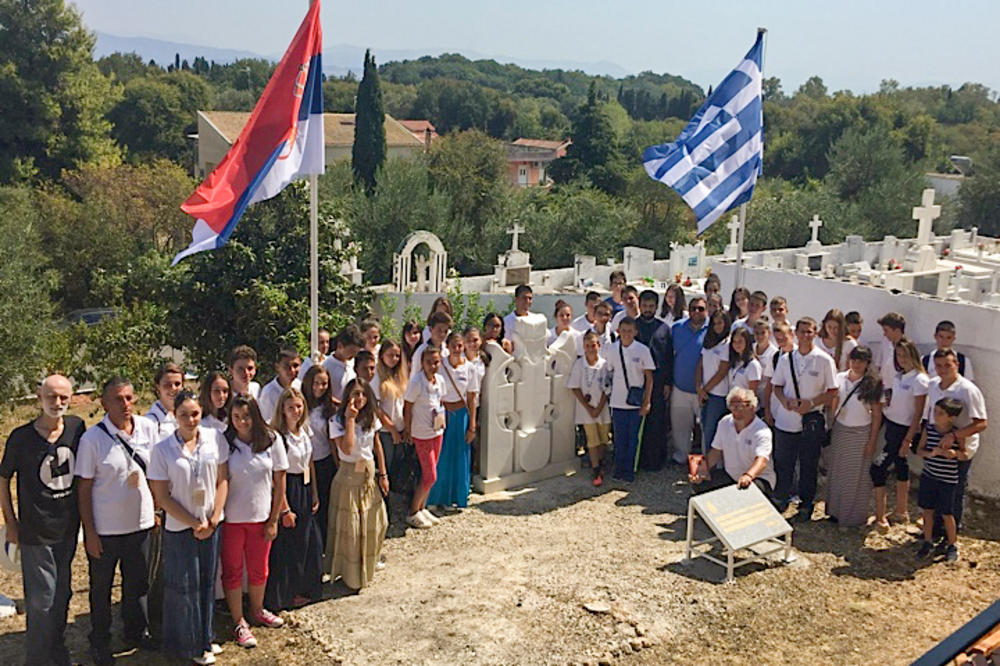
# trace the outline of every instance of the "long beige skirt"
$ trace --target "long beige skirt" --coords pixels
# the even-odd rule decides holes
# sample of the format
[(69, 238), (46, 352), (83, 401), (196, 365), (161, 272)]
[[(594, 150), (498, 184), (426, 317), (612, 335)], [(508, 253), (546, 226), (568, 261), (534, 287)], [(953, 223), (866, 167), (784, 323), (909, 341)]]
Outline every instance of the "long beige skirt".
[(832, 431), (831, 444), (826, 450), (828, 469), (826, 513), (838, 519), (840, 526), (863, 526), (867, 521), (872, 492), (872, 484), (869, 472), (872, 459), (864, 456), (871, 426), (849, 427), (836, 422)]
[(374, 462), (365, 460), (359, 463), (342, 462), (331, 484), (328, 526), (324, 567), (334, 581), (339, 576), (347, 586), (353, 589), (359, 589), (369, 585), (373, 577), (387, 529), (387, 516), (383, 500), (374, 480)]

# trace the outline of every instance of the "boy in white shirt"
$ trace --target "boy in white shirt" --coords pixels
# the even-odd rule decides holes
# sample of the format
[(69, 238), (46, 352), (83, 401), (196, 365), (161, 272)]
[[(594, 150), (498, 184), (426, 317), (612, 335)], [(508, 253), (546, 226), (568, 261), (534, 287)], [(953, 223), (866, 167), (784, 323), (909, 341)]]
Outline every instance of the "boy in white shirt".
[(334, 353), (321, 364), (328, 372), (330, 376), (330, 388), (332, 400), (335, 405), (339, 407), (344, 388), (355, 376), (353, 360), (363, 346), (359, 326), (352, 324), (342, 328), (335, 341)]
[(274, 420), (276, 407), (279, 400), (284, 390), (290, 386), (299, 390), (301, 383), (298, 377), (302, 360), (296, 349), (289, 347), (283, 347), (279, 352), (278, 359), (274, 365), (275, 377), (261, 389), (258, 399), (258, 405), (264, 420), (270, 423)]
[(633, 481), (639, 430), (642, 418), (650, 412), (655, 365), (649, 348), (636, 340), (637, 327), (634, 318), (626, 317), (619, 324), (619, 340), (606, 348), (603, 354), (608, 363), (612, 376), (612, 389), (610, 401), (615, 438), (615, 478), (629, 482)]
[(231, 380), (231, 394), (236, 395), (249, 395), (255, 399), (259, 397), (261, 386), (253, 380), (257, 371), (257, 353), (253, 348), (247, 345), (239, 345), (230, 352), (228, 361), (229, 373)]
[(607, 407), (608, 399), (605, 388), (608, 377), (608, 362), (598, 354), (600, 347), (599, 336), (593, 331), (588, 331), (583, 338), (584, 355), (576, 359), (566, 386), (572, 391), (577, 401), (575, 408), (575, 423), (583, 427), (585, 433), (594, 486), (601, 486), (603, 482), (601, 463), (610, 438), (611, 422)]
[(601, 297), (599, 293), (595, 291), (590, 291), (586, 294), (585, 301), (586, 312), (573, 320), (570, 327), (582, 333), (587, 333), (594, 325), (596, 315), (595, 311), (597, 304), (601, 302)]
[[(936, 325), (934, 336), (936, 349), (922, 357), (922, 363), (928, 375), (932, 379), (938, 376), (936, 370), (934, 360), (934, 353), (939, 350), (953, 349), (956, 336), (956, 328), (954, 323), (948, 320), (943, 320)], [(956, 350), (955, 353), (958, 365), (958, 372), (963, 377), (974, 382), (975, 378), (971, 359)]]

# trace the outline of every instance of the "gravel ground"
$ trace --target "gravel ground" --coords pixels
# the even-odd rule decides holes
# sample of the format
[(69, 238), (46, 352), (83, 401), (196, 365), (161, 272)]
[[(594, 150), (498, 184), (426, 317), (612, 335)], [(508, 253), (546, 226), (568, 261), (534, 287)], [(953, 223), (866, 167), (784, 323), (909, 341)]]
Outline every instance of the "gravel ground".
[[(594, 489), (583, 476), (552, 479), (520, 491), (473, 497), (469, 508), (429, 531), (402, 530), (403, 504), (394, 496), (390, 534), (383, 552), (388, 565), (370, 587), (355, 595), (338, 585), (329, 586), (327, 600), (285, 615), (289, 626), (279, 630), (256, 630), (261, 647), (246, 652), (227, 642), (220, 664), (517, 664), (620, 663), (624, 664), (703, 663), (908, 663), (996, 599), (1000, 575), (1000, 532), (993, 503), (970, 501), (969, 528), (960, 540), (961, 561), (954, 565), (916, 561), (914, 527), (897, 526), (886, 536), (816, 522), (796, 528), (794, 542), (799, 559), (791, 565), (750, 565), (741, 569), (734, 584), (723, 584), (724, 570), (706, 561), (682, 563), (687, 486), (677, 469), (641, 475), (633, 485)], [(88, 624), (86, 564), (81, 544), (76, 557), (69, 644), (78, 658), (85, 658)], [(0, 664), (21, 662), (24, 616), (0, 619)], [(20, 598), (20, 577), (0, 572), (0, 593)], [(123, 663), (170, 663), (154, 653), (123, 655)], [(227, 618), (219, 617), (219, 636), (228, 637)], [(584, 604), (604, 605), (604, 612), (589, 612)]]

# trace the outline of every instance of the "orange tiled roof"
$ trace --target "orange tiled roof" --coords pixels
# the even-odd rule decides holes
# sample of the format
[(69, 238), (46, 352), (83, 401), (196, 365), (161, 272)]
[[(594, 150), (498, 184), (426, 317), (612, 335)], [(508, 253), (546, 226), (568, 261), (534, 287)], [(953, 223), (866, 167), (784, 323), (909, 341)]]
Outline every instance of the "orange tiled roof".
[[(354, 140), (355, 114), (333, 113), (324, 113), (325, 146), (352, 146)], [(250, 112), (214, 111), (200, 111), (218, 130), (229, 143), (233, 143), (250, 117)], [(418, 139), (402, 124), (387, 114), (385, 118), (386, 141), (388, 146), (397, 147), (421, 147), (424, 141)]]

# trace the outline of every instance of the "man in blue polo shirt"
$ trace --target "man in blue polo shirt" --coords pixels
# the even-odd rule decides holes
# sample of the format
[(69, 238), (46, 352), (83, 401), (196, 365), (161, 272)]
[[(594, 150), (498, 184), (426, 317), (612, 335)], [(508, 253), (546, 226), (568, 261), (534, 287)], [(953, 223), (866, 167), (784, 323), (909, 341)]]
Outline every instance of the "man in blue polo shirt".
[(700, 406), (695, 387), (695, 370), (701, 355), (702, 346), (707, 329), (706, 300), (702, 297), (694, 297), (689, 302), (688, 317), (673, 324), (671, 331), (673, 346), (673, 388), (670, 398), (670, 414), (672, 430), (673, 454), (673, 461), (679, 464), (686, 464), (686, 457), (690, 451), (694, 425), (700, 412)]

